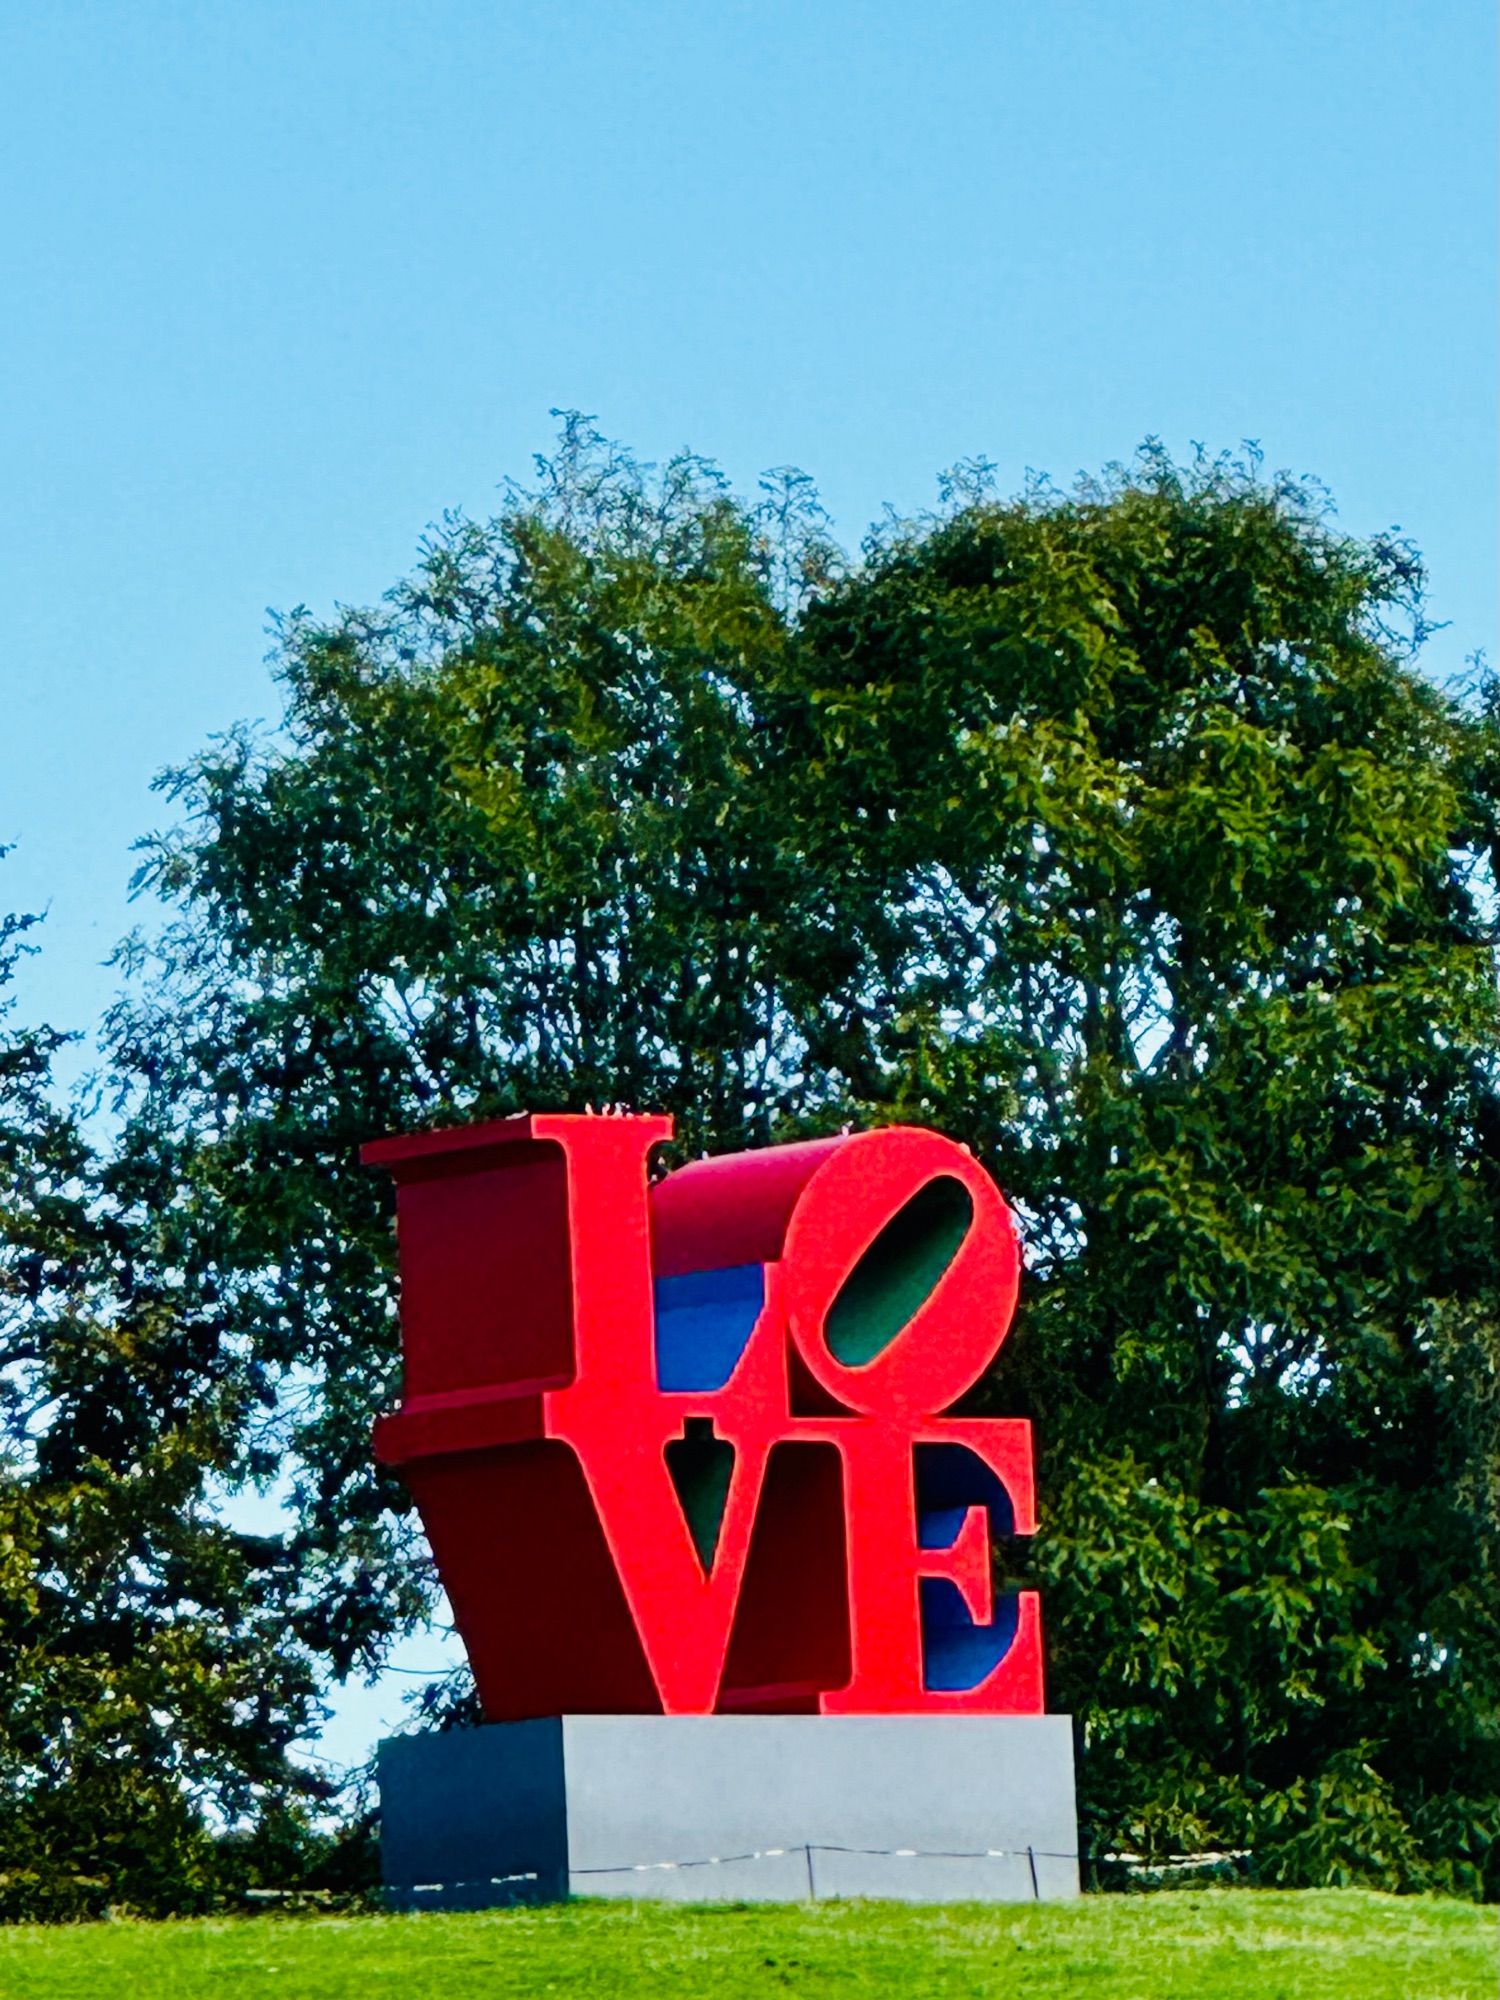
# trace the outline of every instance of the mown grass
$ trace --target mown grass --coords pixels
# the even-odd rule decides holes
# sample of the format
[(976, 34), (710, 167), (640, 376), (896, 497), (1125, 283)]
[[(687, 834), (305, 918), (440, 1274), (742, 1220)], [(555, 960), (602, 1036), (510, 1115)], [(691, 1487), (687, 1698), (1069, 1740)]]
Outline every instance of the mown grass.
[(1088, 1898), (1074, 1905), (917, 1907), (880, 1903), (690, 1906), (591, 1903), (484, 1914), (236, 1919), (0, 1929), (0, 1991), (7, 2000), (145, 2000), (461, 2000), (551, 1994), (728, 2000), (750, 1995), (912, 1995), (924, 2000), (1064, 2000), (1495, 2000), (1500, 1988), (1500, 1914), (1464, 1903), (1353, 1892), (1215, 1891)]

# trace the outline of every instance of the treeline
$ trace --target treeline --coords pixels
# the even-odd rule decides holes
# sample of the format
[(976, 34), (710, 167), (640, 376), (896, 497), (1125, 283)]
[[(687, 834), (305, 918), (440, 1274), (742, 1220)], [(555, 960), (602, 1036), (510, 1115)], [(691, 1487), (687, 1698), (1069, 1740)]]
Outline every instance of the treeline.
[[(1043, 1533), (996, 1556), (1044, 1590), (1050, 1704), (1079, 1718), (1083, 1833), (1090, 1851), (1250, 1850), (1259, 1880), (1500, 1893), (1500, 1333), (1497, 1311), (1496, 845), (1500, 840), (1500, 720), (1488, 683), (1440, 691), (1421, 672), (1421, 566), (1405, 543), (1338, 534), (1315, 493), (1244, 462), (1142, 455), (1091, 483), (997, 498), (982, 464), (959, 469), (934, 517), (887, 524), (847, 559), (800, 476), (771, 478), (749, 504), (697, 459), (646, 469), (571, 418), (555, 455), (491, 523), (447, 519), (382, 605), (280, 625), (281, 726), (228, 734), (164, 782), (173, 824), (144, 845), (140, 879), (166, 913), (121, 950), (121, 998), (103, 1027), (110, 1142), (91, 1149), (48, 1085), (55, 1035), (0, 1026), (0, 1915), (201, 1908), (246, 1887), (364, 1880), (369, 1830), (332, 1775), (297, 1755), (331, 1682), (369, 1672), (432, 1607), (436, 1583), (403, 1491), (370, 1461), (370, 1420), (396, 1396), (398, 1350), (388, 1187), (355, 1162), (372, 1134), (518, 1110), (622, 1103), (674, 1113), (681, 1156), (895, 1119), (934, 1125), (976, 1149), (1023, 1219), (1027, 1265), (1020, 1316), (981, 1404), (1036, 1420)], [(288, 1508), (285, 1534), (251, 1536), (226, 1525), (227, 1496), (272, 1485)], [(30, 940), (16, 918), (0, 931), (0, 980)]]

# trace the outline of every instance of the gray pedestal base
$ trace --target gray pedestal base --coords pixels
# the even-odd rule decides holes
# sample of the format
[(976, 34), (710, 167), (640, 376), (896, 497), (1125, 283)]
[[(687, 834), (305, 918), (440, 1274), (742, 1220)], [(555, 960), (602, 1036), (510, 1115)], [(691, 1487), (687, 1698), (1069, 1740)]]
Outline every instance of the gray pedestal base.
[(576, 1895), (777, 1901), (830, 1896), (872, 1896), (914, 1901), (1062, 1899), (1079, 1893), (1071, 1722), (1065, 1717), (592, 1716), (584, 1715), (393, 1739), (379, 1746), (383, 1872), (388, 1903), (401, 1908), (474, 1908)]

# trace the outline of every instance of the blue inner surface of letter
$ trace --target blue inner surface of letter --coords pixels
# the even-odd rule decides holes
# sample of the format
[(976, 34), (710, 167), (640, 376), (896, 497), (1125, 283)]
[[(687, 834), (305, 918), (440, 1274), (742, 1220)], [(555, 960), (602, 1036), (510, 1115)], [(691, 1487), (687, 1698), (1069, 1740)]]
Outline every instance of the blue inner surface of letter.
[[(966, 1691), (982, 1684), (1012, 1645), (1018, 1622), (1018, 1603), (1013, 1595), (996, 1600), (992, 1623), (979, 1625), (971, 1618), (959, 1589), (950, 1579), (922, 1577), (919, 1584), (925, 1686), (931, 1690)], [(1014, 1533), (1014, 1512), (1010, 1497), (999, 1477), (973, 1450), (959, 1443), (928, 1443), (915, 1446), (914, 1460), (919, 1546), (927, 1550), (951, 1547), (972, 1508), (984, 1507), (991, 1537)]]
[(765, 1299), (764, 1266), (758, 1263), (722, 1268), (659, 1279), (654, 1284), (655, 1336), (658, 1386), (664, 1391), (699, 1392), (718, 1390), (726, 1385), (745, 1349)]

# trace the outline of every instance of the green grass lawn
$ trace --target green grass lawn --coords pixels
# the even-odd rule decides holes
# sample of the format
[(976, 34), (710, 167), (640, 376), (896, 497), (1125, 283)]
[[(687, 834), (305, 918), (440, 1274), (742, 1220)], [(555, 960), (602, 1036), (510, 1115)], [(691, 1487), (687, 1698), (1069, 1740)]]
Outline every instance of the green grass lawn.
[(490, 1995), (686, 1996), (815, 1995), (1013, 1996), (1019, 2000), (1402, 2000), (1495, 2000), (1500, 1991), (1500, 1912), (1455, 1902), (1343, 1892), (1214, 1891), (1089, 1898), (1075, 1905), (933, 1907), (829, 1902), (811, 1906), (672, 1906), (591, 1903), (472, 1915), (259, 1918), (0, 1929), (0, 1993), (8, 2000), (95, 2000), (137, 1995), (168, 2000), (451, 2000)]

